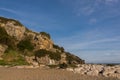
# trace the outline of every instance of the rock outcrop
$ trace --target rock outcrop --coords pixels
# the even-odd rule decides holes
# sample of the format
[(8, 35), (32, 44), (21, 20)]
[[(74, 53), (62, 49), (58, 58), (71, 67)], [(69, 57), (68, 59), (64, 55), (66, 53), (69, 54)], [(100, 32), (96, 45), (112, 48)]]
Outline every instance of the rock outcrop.
[(0, 44), (0, 60), (2, 60), (2, 57), (1, 57), (4, 53), (7, 48), (7, 46), (5, 45)]
[(6, 32), (11, 36), (14, 37), (18, 40), (24, 39), (23, 38), (25, 31), (25, 27), (21, 25), (15, 25), (18, 23), (14, 20), (10, 20), (5, 18), (0, 17), (0, 26), (5, 28)]
[(26, 31), (25, 35), (28, 36), (32, 37), (31, 38), (31, 40), (35, 47), (35, 50), (43, 49), (50, 50), (53, 48), (53, 41), (45, 36), (42, 35), (31, 31)]
[(95, 65), (89, 64), (80, 65), (82, 64), (78, 65), (78, 67), (76, 68), (69, 68), (65, 70), (72, 71), (75, 73), (79, 73), (84, 75), (95, 76), (100, 76), (111, 77), (115, 77), (120, 79), (120, 65), (111, 66), (101, 65), (97, 65), (93, 64)]
[[(48, 33), (44, 32), (39, 32), (41, 33), (34, 32), (28, 29), (22, 25), (19, 21), (13, 19), (3, 18), (5, 17), (0, 17), (0, 26), (1, 30), (3, 28), (2, 32), (3, 36), (1, 35), (0, 36), (2, 36), (0, 39), (0, 44), (3, 44), (1, 45), (0, 46), (0, 56), (3, 55), (6, 50), (9, 52), (9, 50), (16, 50), (13, 52), (20, 53), (21, 53), (22, 57), (24, 57), (26, 61), (30, 64), (37, 65), (41, 64), (48, 65), (56, 65), (64, 63), (67, 64), (76, 64), (74, 65), (82, 63), (83, 64), (85, 63), (84, 60), (83, 60), (76, 56), (72, 54), (65, 51), (63, 47), (59, 47), (59, 46), (54, 44), (54, 43), (51, 39), (50, 35)], [(44, 53), (44, 54), (41, 53), (45, 52)], [(8, 46), (6, 47), (3, 46)], [(5, 32), (5, 36), (4, 34)], [(4, 41), (4, 45), (3, 43)]]

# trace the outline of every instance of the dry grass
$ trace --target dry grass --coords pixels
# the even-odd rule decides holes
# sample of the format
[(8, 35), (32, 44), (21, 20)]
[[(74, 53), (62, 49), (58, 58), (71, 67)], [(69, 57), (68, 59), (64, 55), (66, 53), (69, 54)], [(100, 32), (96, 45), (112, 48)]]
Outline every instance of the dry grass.
[(73, 73), (74, 72), (70, 72), (63, 70), (48, 69), (21, 69), (11, 68), (7, 68), (1, 67), (0, 70), (0, 80), (120, 80), (118, 79), (112, 78), (98, 77), (94, 77), (82, 75)]

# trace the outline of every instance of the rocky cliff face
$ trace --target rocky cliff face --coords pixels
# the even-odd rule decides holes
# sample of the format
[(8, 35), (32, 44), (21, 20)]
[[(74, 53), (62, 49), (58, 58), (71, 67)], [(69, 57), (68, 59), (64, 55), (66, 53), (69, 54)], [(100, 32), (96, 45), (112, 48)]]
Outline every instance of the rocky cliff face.
[(31, 40), (35, 47), (35, 50), (44, 49), (49, 50), (53, 48), (53, 41), (45, 36), (41, 35), (42, 34), (35, 33), (31, 31), (26, 31), (25, 34), (26, 36), (30, 36), (31, 38)]
[[(19, 21), (13, 19), (3, 18), (5, 17), (0, 17), (0, 28), (3, 29), (0, 36), (1, 36), (0, 41), (0, 56), (5, 54), (3, 53), (7, 50), (8, 54), (9, 52), (9, 50), (13, 50), (17, 53), (19, 53), (24, 56), (28, 56), (26, 57), (25, 57), (27, 62), (31, 64), (34, 64), (36, 62), (40, 64), (50, 65), (63, 64), (61, 63), (71, 64), (75, 64), (84, 63), (84, 60), (83, 60), (78, 57), (71, 54), (67, 52), (65, 52), (64, 48), (54, 44), (54, 43), (51, 39), (49, 34), (45, 32), (43, 32), (37, 33), (30, 30), (23, 26)], [(11, 48), (11, 44), (12, 46), (14, 48)], [(6, 33), (6, 35), (3, 34)], [(9, 42), (10, 40), (10, 44)], [(15, 45), (12, 45), (13, 44)]]
[(18, 40), (24, 39), (23, 38), (25, 31), (25, 27), (21, 25), (17, 24), (18, 23), (14, 20), (7, 19), (0, 17), (0, 26), (5, 28), (6, 32), (11, 36), (16, 38)]
[(35, 45), (35, 49), (45, 49), (49, 50), (52, 49), (53, 42), (51, 42), (53, 41), (49, 39), (45, 36), (42, 36), (41, 34), (33, 32), (27, 29), (22, 25), (18, 25), (21, 23), (18, 23), (18, 22), (14, 20), (1, 17), (0, 18), (0, 26), (4, 28), (5, 28), (5, 29), (7, 33), (8, 34), (13, 37), (19, 41), (23, 39), (28, 36), (30, 36), (33, 44)]

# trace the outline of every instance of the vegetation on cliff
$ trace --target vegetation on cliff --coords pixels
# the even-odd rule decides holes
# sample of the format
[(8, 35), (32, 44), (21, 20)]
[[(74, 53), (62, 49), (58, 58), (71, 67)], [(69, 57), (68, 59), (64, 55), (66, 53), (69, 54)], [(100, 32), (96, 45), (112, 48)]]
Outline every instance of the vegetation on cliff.
[(0, 26), (0, 44), (3, 44), (8, 46), (8, 48), (14, 49), (15, 47), (15, 41), (14, 37), (9, 36), (4, 28)]
[(61, 58), (61, 54), (58, 52), (56, 52), (48, 51), (44, 49), (41, 49), (35, 52), (35, 57), (39, 57), (39, 58), (47, 56), (47, 55), (52, 59), (59, 61)]
[[(54, 44), (51, 38), (50, 34), (49, 34), (45, 32), (41, 32), (39, 33), (33, 32), (30, 30), (26, 28), (25, 28), (26, 30), (22, 32), (21, 31), (21, 26), (23, 26), (20, 22), (13, 19), (3, 18), (5, 17), (0, 17), (0, 45), (6, 45), (7, 47), (5, 51), (1, 57), (0, 55), (1, 61), (0, 59), (0, 64), (5, 65), (5, 64), (20, 65), (28, 64), (30, 62), (31, 65), (32, 61), (26, 61), (25, 56), (29, 56), (30, 55), (35, 57), (36, 58), (41, 58), (47, 56), (48, 56), (49, 60), (53, 60), (58, 63), (54, 63), (55, 66), (56, 64), (58, 65), (62, 68), (69, 66), (67, 65), (76, 64), (83, 64), (84, 62), (85, 61), (76, 56), (70, 53), (65, 51), (63, 47), (61, 47), (58, 45)], [(14, 34), (9, 35), (8, 32), (9, 31), (10, 34), (13, 27), (14, 29), (13, 31), (15, 31), (15, 34)], [(11, 22), (12, 25), (10, 26), (6, 26), (7, 22)], [(20, 38), (18, 37), (21, 36), (22, 36), (21, 39), (17, 40), (16, 37)], [(4, 28), (6, 27), (11, 27), (11, 30), (10, 30), (6, 30), (10, 28)], [(14, 28), (15, 26), (19, 27), (18, 29)], [(16, 36), (15, 37), (16, 32), (19, 36)], [(2, 50), (1, 48), (0, 51)], [(49, 63), (52, 64), (53, 64), (53, 63)], [(49, 62), (51, 61), (47, 61)], [(44, 63), (44, 60), (43, 61)]]
[(23, 56), (17, 51), (13, 50), (8, 50), (3, 54), (5, 55), (2, 55), (3, 60), (0, 60), (0, 64), (3, 65), (9, 65), (13, 66), (18, 65), (24, 65), (28, 64), (25, 60)]
[(19, 49), (19, 50), (24, 52), (26, 50), (31, 51), (35, 48), (34, 47), (30, 40), (28, 39), (23, 39), (25, 40), (21, 40), (17, 45), (17, 46)]
[(46, 36), (49, 40), (51, 37), (49, 36), (51, 35), (45, 32), (41, 32), (39, 33), (43, 36)]
[(6, 24), (6, 23), (10, 21), (11, 23), (13, 20), (14, 24), (14, 25), (19, 26), (23, 26), (20, 22), (16, 20), (3, 17), (0, 17), (0, 23)]

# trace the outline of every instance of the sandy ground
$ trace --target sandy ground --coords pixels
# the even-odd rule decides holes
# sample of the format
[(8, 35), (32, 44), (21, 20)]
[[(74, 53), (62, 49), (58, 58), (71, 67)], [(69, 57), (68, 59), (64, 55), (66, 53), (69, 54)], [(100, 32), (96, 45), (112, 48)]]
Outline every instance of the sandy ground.
[(75, 74), (75, 73), (64, 70), (56, 69), (38, 69), (40, 68), (36, 69), (23, 69), (25, 68), (20, 69), (14, 68), (10, 68), (0, 67), (0, 80), (120, 80), (118, 79), (112, 78), (98, 77), (84, 76), (86, 75)]

